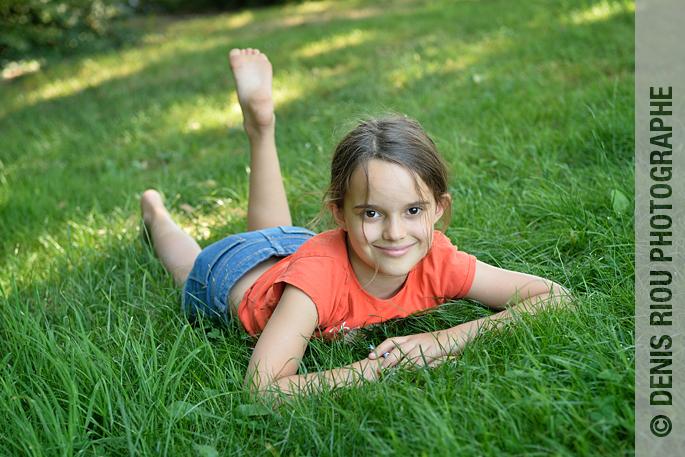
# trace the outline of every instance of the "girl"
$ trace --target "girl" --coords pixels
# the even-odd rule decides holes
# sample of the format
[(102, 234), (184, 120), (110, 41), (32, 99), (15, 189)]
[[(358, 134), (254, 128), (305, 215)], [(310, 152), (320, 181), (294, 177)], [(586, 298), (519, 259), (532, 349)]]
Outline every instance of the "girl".
[[(534, 313), (543, 305), (556, 306), (571, 299), (567, 290), (552, 281), (487, 265), (460, 251), (434, 225), (442, 218), (442, 228), (449, 226), (450, 204), (445, 165), (435, 146), (416, 121), (401, 117), (365, 122), (348, 134), (336, 147), (331, 169), (331, 183), (324, 198), (339, 228), (318, 235), (292, 225), (275, 146), (275, 120), (272, 93), (272, 66), (265, 55), (251, 48), (231, 51), (229, 57), (251, 150), (251, 170), (246, 233), (230, 236), (204, 249), (174, 223), (158, 192), (148, 189), (141, 199), (142, 215), (156, 253), (183, 291), (183, 308), (191, 318), (201, 312), (222, 320), (239, 319), (248, 332), (259, 337), (246, 373), (246, 383), (258, 392), (273, 388), (289, 394), (305, 392), (377, 379), (382, 369), (403, 364), (435, 365), (459, 353), (479, 331), (492, 328), (511, 317), (511, 308)], [(501, 313), (441, 331), (388, 339), (361, 361), (337, 369), (297, 375), (298, 365), (312, 336), (334, 337), (351, 329), (401, 317), (439, 305), (449, 298), (465, 298), (482, 302)]]

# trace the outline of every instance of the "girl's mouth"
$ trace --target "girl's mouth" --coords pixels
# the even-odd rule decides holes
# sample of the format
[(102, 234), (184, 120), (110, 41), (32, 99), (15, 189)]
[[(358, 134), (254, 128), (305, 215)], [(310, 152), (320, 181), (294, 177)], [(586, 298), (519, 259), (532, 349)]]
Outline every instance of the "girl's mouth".
[(383, 247), (377, 246), (373, 246), (379, 250), (386, 255), (392, 257), (400, 257), (408, 253), (411, 249), (416, 243), (413, 244), (396, 246)]

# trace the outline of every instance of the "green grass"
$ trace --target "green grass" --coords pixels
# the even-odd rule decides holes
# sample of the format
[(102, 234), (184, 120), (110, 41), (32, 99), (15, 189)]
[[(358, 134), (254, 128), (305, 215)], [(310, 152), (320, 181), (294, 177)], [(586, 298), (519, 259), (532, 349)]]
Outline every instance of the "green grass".
[[(634, 219), (633, 215), (634, 3), (621, 1), (403, 1), (395, 2), (315, 2), (190, 19), (159, 18), (135, 22), (143, 39), (126, 49), (68, 60), (0, 86), (0, 455), (198, 455), (401, 455), (634, 455)], [(242, 384), (253, 341), (237, 328), (189, 327), (180, 312), (179, 292), (139, 235), (139, 193), (153, 186), (164, 193), (178, 222), (204, 245), (245, 228), (248, 147), (227, 63), (228, 50), (249, 45), (266, 51), (274, 65), (278, 123), (277, 143), (295, 222), (303, 225), (316, 216), (333, 145), (355, 117), (392, 108), (418, 118), (452, 167), (453, 220), (446, 234), (462, 249), (489, 263), (550, 278), (571, 289), (578, 298), (577, 312), (551, 312), (521, 320), (508, 334), (483, 334), (460, 358), (437, 368), (394, 372), (381, 382), (295, 400), (279, 408), (257, 406)], [(479, 317), (487, 312), (475, 304), (460, 301), (433, 313), (367, 330), (355, 344), (312, 342), (302, 363), (309, 370), (343, 365), (365, 356), (365, 347), (393, 335), (439, 329)]]

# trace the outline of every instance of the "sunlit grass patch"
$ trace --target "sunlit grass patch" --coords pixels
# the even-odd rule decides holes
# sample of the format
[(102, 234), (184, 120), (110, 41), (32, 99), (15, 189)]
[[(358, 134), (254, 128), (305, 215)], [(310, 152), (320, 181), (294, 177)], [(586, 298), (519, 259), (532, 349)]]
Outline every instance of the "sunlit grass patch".
[(312, 43), (308, 43), (302, 48), (294, 54), (299, 57), (310, 58), (322, 54), (352, 46), (356, 46), (373, 39), (375, 34), (356, 29), (348, 33), (325, 37), (324, 39)]
[(247, 216), (247, 212), (243, 205), (239, 205), (230, 198), (226, 198), (207, 196), (204, 201), (195, 207), (188, 204), (182, 204), (178, 207), (183, 210), (186, 214), (180, 225), (183, 230), (197, 240), (207, 240), (217, 235), (217, 228), (219, 234), (225, 233), (227, 224), (243, 224)]
[(572, 12), (569, 17), (570, 21), (575, 24), (590, 23), (600, 21), (605, 21), (611, 18), (611, 16), (622, 13), (635, 13), (635, 3), (630, 1), (614, 1), (604, 0)]

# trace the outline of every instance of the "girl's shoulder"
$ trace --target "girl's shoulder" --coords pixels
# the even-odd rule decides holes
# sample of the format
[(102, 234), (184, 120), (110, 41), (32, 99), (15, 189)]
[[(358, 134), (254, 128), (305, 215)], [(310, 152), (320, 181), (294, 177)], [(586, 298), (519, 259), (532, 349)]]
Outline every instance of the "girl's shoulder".
[(458, 249), (457, 245), (453, 243), (448, 237), (441, 232), (435, 231), (432, 245), (430, 250), (425, 259), (426, 269), (432, 273), (447, 272), (457, 270), (468, 275), (475, 269), (476, 257)]
[(452, 243), (452, 241), (443, 233), (435, 229), (432, 245), (433, 247), (441, 249), (458, 250), (457, 245)]
[(468, 292), (475, 276), (476, 262), (476, 257), (459, 250), (456, 245), (452, 243), (450, 239), (441, 232), (436, 231), (430, 251), (417, 271), (417, 284), (426, 295), (437, 297), (448, 297), (463, 298)]
[(303, 244), (297, 250), (290, 258), (284, 273), (287, 275), (295, 273), (303, 275), (313, 275), (326, 274), (336, 278), (346, 278), (350, 274), (345, 232), (341, 229), (334, 229), (316, 235), (308, 240)]
[(316, 235), (305, 242), (294, 254), (292, 258), (298, 258), (308, 256), (328, 256), (347, 258), (346, 238), (343, 229), (333, 229)]
[(273, 291), (278, 291), (277, 297), (279, 300), (285, 284), (289, 284), (301, 290), (312, 300), (317, 308), (320, 323), (334, 321), (336, 316), (340, 313), (344, 313), (348, 288), (353, 280), (347, 252), (345, 234), (342, 230), (338, 229), (321, 233), (307, 240), (289, 259), (283, 271), (274, 283)]

